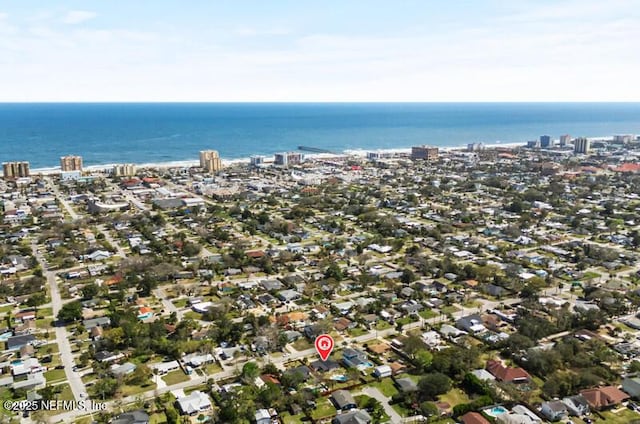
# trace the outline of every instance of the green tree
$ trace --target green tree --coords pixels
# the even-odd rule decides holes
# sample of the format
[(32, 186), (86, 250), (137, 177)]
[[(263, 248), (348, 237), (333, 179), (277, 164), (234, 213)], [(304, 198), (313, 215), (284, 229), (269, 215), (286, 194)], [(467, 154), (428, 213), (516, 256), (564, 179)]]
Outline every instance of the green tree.
[(134, 385), (142, 385), (146, 384), (151, 377), (152, 373), (151, 369), (147, 366), (143, 364), (137, 366), (135, 370), (131, 373), (127, 379), (127, 382)]
[(451, 382), (450, 378), (446, 375), (441, 373), (431, 373), (427, 374), (420, 380), (418, 385), (420, 393), (427, 399), (435, 399), (438, 395), (443, 394), (447, 392), (451, 389)]
[(99, 287), (94, 283), (89, 283), (91, 284), (86, 284), (81, 290), (83, 298), (86, 299), (91, 299), (97, 295), (99, 291)]
[(73, 322), (78, 320), (82, 318), (82, 306), (81, 302), (76, 300), (68, 303), (64, 305), (60, 310), (57, 315), (57, 319), (62, 322)]
[(27, 305), (36, 309), (41, 305), (46, 303), (47, 299), (45, 293), (41, 292), (37, 293), (32, 294), (27, 301)]
[(111, 397), (115, 394), (118, 388), (118, 382), (113, 378), (102, 378), (97, 381), (94, 386), (94, 389), (97, 395), (103, 400), (106, 398)]
[(255, 379), (259, 376), (260, 372), (259, 366), (254, 362), (247, 362), (243, 367), (241, 377), (246, 383), (251, 384), (253, 383)]

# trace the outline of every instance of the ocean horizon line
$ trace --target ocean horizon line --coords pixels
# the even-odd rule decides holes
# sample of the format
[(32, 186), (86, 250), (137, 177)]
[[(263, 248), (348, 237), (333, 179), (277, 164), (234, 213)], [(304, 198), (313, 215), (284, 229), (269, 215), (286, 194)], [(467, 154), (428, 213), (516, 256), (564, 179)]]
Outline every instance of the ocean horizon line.
[(553, 105), (608, 104), (618, 104), (622, 105), (629, 104), (640, 104), (640, 100), (635, 101), (621, 100), (594, 100), (572, 101), (538, 100), (511, 100), (505, 101), (477, 100), (427, 101), (397, 100), (399, 101), (379, 100), (289, 100), (285, 101), (269, 100), (248, 100), (244, 101), (234, 100), (206, 100), (202, 101), (194, 100), (61, 100), (22, 101), (18, 100), (0, 100), (0, 105), (66, 105), (88, 105), (131, 104), (150, 105), (154, 104), (175, 105), (195, 105), (199, 104), (206, 105), (282, 105), (320, 105), (324, 104), (331, 105), (355, 105), (359, 104), (366, 105), (400, 105), (404, 104), (425, 105), (467, 104), (474, 105), (505, 105), (512, 104), (516, 105), (531, 104)]

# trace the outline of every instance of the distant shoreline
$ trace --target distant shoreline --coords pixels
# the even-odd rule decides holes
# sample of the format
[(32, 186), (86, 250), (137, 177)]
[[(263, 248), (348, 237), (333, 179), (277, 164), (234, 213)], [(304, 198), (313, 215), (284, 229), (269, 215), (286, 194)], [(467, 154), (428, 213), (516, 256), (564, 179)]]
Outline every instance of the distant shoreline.
[[(147, 169), (151, 168), (164, 169), (174, 168), (195, 167), (199, 166), (199, 159), (187, 159), (182, 160), (148, 163), (122, 162), (92, 165), (83, 167), (83, 171), (95, 172), (99, 172), (112, 169), (114, 166), (131, 163), (140, 169)], [(347, 156), (366, 157), (367, 152), (373, 152), (403, 154), (411, 154), (411, 147), (404, 148), (382, 148), (378, 149), (374, 148), (369, 149), (363, 148), (345, 150), (340, 153), (305, 153), (301, 151), (295, 150), (297, 152), (303, 153), (306, 158), (315, 159), (329, 159), (333, 157)], [(512, 149), (526, 146), (526, 141), (514, 142), (476, 143), (481, 145), (488, 149), (505, 148)], [(44, 167), (31, 169), (31, 174), (38, 174), (49, 175), (61, 173), (60, 166), (55, 167)], [(242, 157), (244, 158), (227, 159), (221, 158), (224, 167), (251, 162), (249, 157)], [(466, 150), (469, 143), (465, 145), (453, 146), (432, 146), (442, 151), (455, 151)], [(603, 136), (599, 137), (586, 137), (592, 141), (610, 141), (614, 138), (611, 136)], [(269, 157), (275, 154), (259, 154), (255, 155)]]
[[(336, 157), (346, 156), (365, 157), (368, 152), (374, 152), (400, 154), (411, 154), (411, 147), (407, 148), (369, 149), (349, 149), (345, 150), (341, 153), (305, 153), (301, 151), (295, 150), (297, 152), (303, 153), (306, 158), (315, 159), (328, 159)], [(183, 160), (149, 163), (131, 163), (140, 169), (151, 168), (165, 169), (172, 168), (196, 167), (200, 164), (198, 159)], [(114, 166), (132, 162), (121, 162), (117, 163), (112, 163), (84, 166), (82, 171), (99, 172), (112, 169)], [(511, 142), (507, 143), (483, 144), (485, 148), (507, 148), (511, 149), (524, 146), (527, 143), (521, 142)], [(57, 174), (61, 172), (60, 166), (54, 167), (44, 167), (31, 169), (31, 174), (39, 174), (48, 175)], [(251, 159), (248, 157), (233, 159), (221, 159), (223, 166), (227, 167), (234, 165), (249, 163)], [(466, 150), (467, 146), (452, 146), (440, 147), (436, 146), (439, 150), (444, 151)], [(273, 156), (273, 154), (259, 154), (255, 156)]]

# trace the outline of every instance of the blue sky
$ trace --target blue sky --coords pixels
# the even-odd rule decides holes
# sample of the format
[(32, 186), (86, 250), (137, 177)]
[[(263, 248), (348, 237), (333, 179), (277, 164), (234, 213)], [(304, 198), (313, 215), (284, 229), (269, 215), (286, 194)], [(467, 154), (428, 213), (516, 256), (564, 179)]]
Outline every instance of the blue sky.
[(213, 0), (171, 1), (166, 0), (108, 1), (19, 1), (0, 1), (0, 101), (640, 101), (640, 41), (640, 0), (477, 0), (435, 1), (431, 0), (217, 1)]

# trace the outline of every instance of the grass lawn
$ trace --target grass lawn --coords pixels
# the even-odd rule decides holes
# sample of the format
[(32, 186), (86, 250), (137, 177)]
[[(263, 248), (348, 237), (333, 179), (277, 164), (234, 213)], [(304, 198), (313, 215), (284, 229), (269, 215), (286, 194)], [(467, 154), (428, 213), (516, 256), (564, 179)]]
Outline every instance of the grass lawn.
[[(38, 317), (53, 317), (53, 312), (52, 308), (48, 307), (46, 308), (41, 308), (37, 310), (37, 313)], [(0, 311), (1, 313), (1, 309)]]
[(189, 376), (184, 373), (181, 369), (177, 370), (172, 371), (161, 377), (163, 381), (169, 385), (171, 385), (183, 382), (189, 380)]
[(205, 370), (207, 374), (214, 374), (222, 371), (222, 369), (218, 363), (216, 363), (218, 362), (206, 365)]
[(36, 327), (40, 329), (49, 329), (53, 327), (52, 324), (54, 320), (53, 318), (46, 318), (42, 319), (37, 319), (36, 322)]
[(0, 307), (0, 313), (5, 313), (13, 310), (16, 307), (13, 305), (8, 305)]
[(430, 319), (435, 317), (439, 315), (431, 309), (427, 309), (419, 312), (419, 315), (424, 319)]
[(188, 395), (194, 391), (198, 390), (203, 392), (207, 392), (207, 385), (205, 384), (200, 384), (202, 385), (192, 386), (188, 387), (183, 390), (186, 396), (187, 395)]
[(588, 280), (590, 279), (599, 278), (602, 276), (596, 272), (588, 271), (584, 273), (583, 278), (584, 279)]
[(293, 348), (298, 351), (302, 351), (310, 348), (313, 347), (307, 340), (306, 338), (301, 338), (297, 340), (292, 344)]
[(406, 316), (401, 318), (396, 321), (397, 323), (403, 325), (403, 326), (410, 323), (418, 321), (411, 316)]
[(368, 331), (359, 327), (356, 327), (356, 328), (349, 330), (348, 329), (349, 336), (353, 337), (357, 337), (362, 335), (368, 333)]
[(382, 321), (382, 320), (377, 322), (376, 327), (377, 330), (382, 330), (387, 329), (392, 327), (393, 326), (386, 321)]
[(313, 419), (318, 420), (322, 418), (328, 418), (334, 416), (337, 412), (335, 408), (331, 403), (327, 397), (322, 397), (317, 400), (317, 407), (312, 411), (311, 416)]
[(69, 385), (65, 383), (65, 384), (57, 386), (62, 388), (62, 390), (58, 395), (58, 399), (63, 400), (74, 400), (73, 393)]
[(284, 424), (299, 424), (303, 423), (302, 418), (305, 418), (304, 414), (295, 415), (293, 416), (291, 415), (287, 412), (280, 414), (280, 418), (281, 418)]
[(186, 318), (197, 320), (202, 320), (202, 314), (192, 311), (188, 311), (183, 314), (183, 316), (186, 320)]
[(93, 421), (91, 417), (89, 416), (85, 417), (83, 417), (76, 420), (75, 423), (76, 424), (91, 424)]
[(144, 386), (133, 386), (127, 385), (121, 386), (121, 392), (123, 396), (130, 396), (135, 395), (149, 391), (154, 390), (156, 386), (155, 382)]
[(398, 393), (398, 391), (394, 385), (391, 378), (384, 378), (379, 382), (377, 381), (370, 384), (371, 386), (376, 388), (385, 396), (389, 398)]
[(459, 389), (455, 388), (439, 397), (439, 401), (447, 402), (452, 407), (464, 403), (468, 403), (469, 399), (465, 392)]
[(178, 308), (182, 308), (186, 307), (187, 303), (187, 299), (178, 299), (171, 302)]
[(158, 413), (155, 413), (149, 416), (149, 424), (160, 424), (165, 423), (167, 422), (166, 415), (162, 412)]
[(635, 420), (640, 420), (640, 415), (636, 412), (623, 407), (623, 409), (616, 413), (616, 410), (610, 411), (602, 412), (602, 416), (605, 417), (605, 420), (597, 419), (596, 415), (592, 416), (595, 422), (609, 423), (614, 424), (627, 424), (631, 423)]
[(402, 417), (406, 417), (410, 416), (410, 411), (402, 406), (401, 404), (394, 404), (390, 406)]
[(54, 369), (44, 373), (47, 382), (50, 383), (64, 381), (66, 378), (65, 370), (63, 369)]
[(81, 377), (82, 382), (86, 384), (92, 382), (96, 380), (96, 375), (93, 373), (89, 374), (88, 374)]
[(50, 343), (45, 345), (40, 348), (40, 351), (44, 353), (49, 354), (59, 353), (59, 347), (57, 343)]
[(441, 308), (441, 312), (444, 314), (453, 314), (460, 311), (461, 309), (455, 306), (451, 305), (449, 306), (444, 306)]

